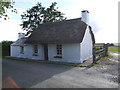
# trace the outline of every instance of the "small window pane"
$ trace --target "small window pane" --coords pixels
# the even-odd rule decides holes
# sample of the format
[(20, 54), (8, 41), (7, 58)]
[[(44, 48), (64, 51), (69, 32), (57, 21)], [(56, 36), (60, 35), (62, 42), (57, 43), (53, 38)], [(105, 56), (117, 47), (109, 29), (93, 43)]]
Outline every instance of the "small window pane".
[(34, 45), (34, 53), (38, 53), (38, 46), (36, 45)]
[(57, 55), (62, 55), (62, 45), (61, 44), (57, 44), (57, 49), (56, 47), (57, 51)]
[(20, 53), (23, 54), (24, 54), (24, 47), (22, 46), (20, 46)]

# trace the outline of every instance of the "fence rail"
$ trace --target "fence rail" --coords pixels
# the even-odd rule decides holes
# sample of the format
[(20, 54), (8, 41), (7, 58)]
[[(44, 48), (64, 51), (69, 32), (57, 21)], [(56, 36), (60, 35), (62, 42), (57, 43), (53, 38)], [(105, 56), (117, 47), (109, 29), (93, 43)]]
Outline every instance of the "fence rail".
[(93, 63), (96, 63), (96, 61), (105, 56), (107, 56), (108, 50), (108, 45), (103, 43), (98, 43), (94, 45), (93, 50)]

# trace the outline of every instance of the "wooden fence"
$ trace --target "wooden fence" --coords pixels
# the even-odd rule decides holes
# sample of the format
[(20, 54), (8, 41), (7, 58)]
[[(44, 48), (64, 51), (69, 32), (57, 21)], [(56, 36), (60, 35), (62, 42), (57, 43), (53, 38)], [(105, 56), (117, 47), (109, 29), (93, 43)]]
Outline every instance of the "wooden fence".
[(96, 63), (96, 61), (105, 56), (107, 56), (108, 50), (108, 45), (103, 43), (98, 43), (94, 45), (93, 50), (93, 63)]

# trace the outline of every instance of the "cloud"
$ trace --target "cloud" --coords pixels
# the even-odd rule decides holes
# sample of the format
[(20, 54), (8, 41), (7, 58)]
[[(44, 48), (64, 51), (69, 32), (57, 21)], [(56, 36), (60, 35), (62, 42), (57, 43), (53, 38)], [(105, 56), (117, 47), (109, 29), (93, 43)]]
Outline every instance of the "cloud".
[(27, 11), (20, 8), (15, 7), (17, 10), (17, 14), (23, 14), (23, 12)]
[(88, 10), (90, 12), (89, 15), (89, 20), (90, 24), (92, 27), (95, 35), (96, 41), (97, 42), (118, 42), (118, 27), (117, 29), (118, 25), (117, 23), (118, 21), (118, 1), (112, 0), (86, 0), (80, 1), (82, 0), (76, 0), (76, 2), (73, 2), (71, 6), (67, 8), (63, 8), (63, 12), (65, 13), (68, 18), (74, 18), (81, 17), (81, 11), (84, 10)]
[[(104, 29), (102, 30), (101, 30), (95, 33), (96, 44), (97, 43), (117, 43), (118, 41), (118, 32), (117, 32), (113, 30), (114, 31), (111, 31)], [(102, 39), (102, 40), (101, 41), (101, 39)]]
[[(10, 35), (7, 36), (10, 38), (5, 38), (3, 39), (13, 40), (17, 39), (17, 34), (19, 31), (23, 31), (19, 28), (21, 28), (18, 24), (22, 23), (21, 22), (20, 19), (20, 15), (28, 6), (31, 7), (37, 3), (37, 2), (41, 2), (43, 6), (46, 6), (51, 5), (51, 2), (57, 2), (57, 6), (58, 6), (60, 11), (66, 14), (64, 15), (69, 19), (77, 18), (81, 17), (81, 11), (84, 10), (88, 10), (90, 12), (89, 15), (90, 18), (89, 19), (91, 27), (92, 26), (94, 34), (95, 32), (95, 37), (97, 42), (117, 42), (118, 40), (118, 26), (117, 22), (118, 18), (118, 1), (120, 0), (14, 0), (16, 3), (16, 8), (18, 9), (19, 13), (19, 14), (15, 15), (11, 14), (11, 20), (0, 23), (0, 29), (1, 31), (4, 30), (3, 34), (4, 32), (5, 36), (8, 31)], [(17, 3), (19, 3), (20, 7), (17, 6)], [(3, 36), (1, 36), (0, 34), (1, 37), (5, 37)], [(13, 36), (15, 38), (12, 38)], [(7, 24), (7, 28), (6, 26)], [(26, 6), (27, 4), (27, 7)], [(12, 34), (12, 37), (11, 36)]]
[(18, 36), (17, 37), (18, 33), (19, 32), (23, 32), (23, 31), (19, 25), (21, 22), (19, 21), (17, 21), (9, 19), (10, 20), (2, 21), (0, 24), (0, 41), (6, 40), (10, 40), (15, 41), (16, 40)]

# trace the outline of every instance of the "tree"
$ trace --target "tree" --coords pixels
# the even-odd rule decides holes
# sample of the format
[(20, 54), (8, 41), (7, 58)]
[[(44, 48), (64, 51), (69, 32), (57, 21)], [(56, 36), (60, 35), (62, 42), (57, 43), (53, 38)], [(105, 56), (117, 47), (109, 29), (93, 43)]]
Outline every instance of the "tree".
[(37, 3), (36, 6), (34, 6), (30, 9), (23, 13), (25, 14), (21, 15), (22, 19), (23, 20), (21, 25), (23, 30), (26, 30), (27, 32), (27, 34), (25, 35), (27, 35), (34, 31), (38, 26), (40, 24), (48, 22), (53, 22), (60, 21), (65, 19), (67, 18), (63, 16), (65, 15), (56, 9), (58, 9), (58, 6), (57, 8), (55, 7), (57, 3), (56, 2), (52, 3), (48, 8), (43, 7), (41, 4), (42, 3)]
[(13, 8), (13, 6), (14, 2), (11, 0), (12, 1), (8, 0), (0, 0), (0, 18), (2, 18), (3, 17), (5, 21), (8, 17), (8, 15), (6, 13), (8, 9), (12, 11), (13, 12), (17, 13), (17, 10)]

